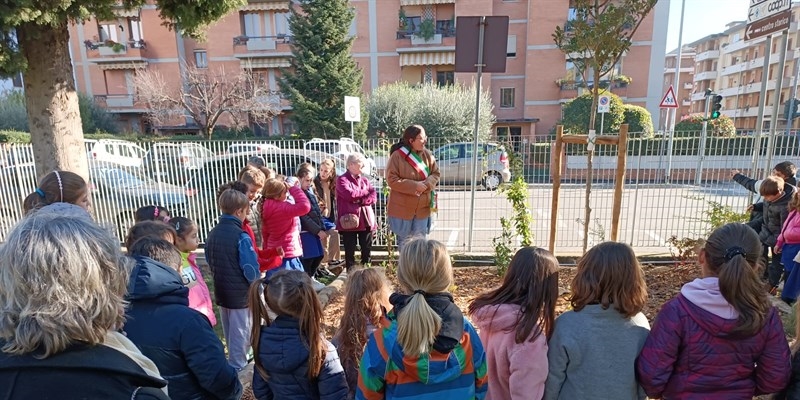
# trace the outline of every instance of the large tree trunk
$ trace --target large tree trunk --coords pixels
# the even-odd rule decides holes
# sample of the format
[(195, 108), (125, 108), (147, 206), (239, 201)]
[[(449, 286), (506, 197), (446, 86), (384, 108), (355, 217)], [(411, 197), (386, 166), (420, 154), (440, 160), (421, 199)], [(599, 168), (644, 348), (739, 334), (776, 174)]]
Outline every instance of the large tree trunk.
[(26, 105), (35, 163), (37, 171), (40, 176), (57, 169), (75, 172), (88, 180), (89, 175), (78, 100), (69, 50), (69, 34), (67, 22), (63, 22), (56, 26), (44, 26), (28, 23), (20, 25), (17, 29), (19, 44), (28, 64), (24, 77)]

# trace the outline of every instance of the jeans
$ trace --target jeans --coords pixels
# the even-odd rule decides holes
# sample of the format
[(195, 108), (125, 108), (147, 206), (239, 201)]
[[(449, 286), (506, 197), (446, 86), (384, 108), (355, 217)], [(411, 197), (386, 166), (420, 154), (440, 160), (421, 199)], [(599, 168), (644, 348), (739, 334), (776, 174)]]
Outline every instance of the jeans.
[(430, 231), (431, 221), (433, 220), (429, 217), (425, 218), (415, 218), (408, 220), (392, 217), (388, 217), (388, 222), (390, 230), (396, 235), (398, 249), (401, 249), (405, 242), (414, 237), (426, 237)]
[(228, 350), (228, 362), (232, 367), (238, 371), (245, 367), (248, 363), (247, 354), (250, 347), (250, 333), (252, 321), (251, 320), (249, 308), (239, 309), (231, 309), (220, 307), (219, 310), (224, 334)]
[(764, 244), (762, 258), (765, 263), (768, 281), (771, 287), (776, 287), (780, 282), (784, 274), (784, 268), (781, 262), (781, 255), (772, 253), (771, 258), (769, 256), (772, 250), (771, 246), (765, 245)]
[(363, 231), (355, 231), (339, 232), (343, 240), (345, 249), (345, 265), (348, 272), (350, 272), (355, 265), (355, 258), (356, 242), (357, 240), (361, 250), (361, 265), (371, 262), (371, 250), (373, 238), (373, 233), (370, 229)]

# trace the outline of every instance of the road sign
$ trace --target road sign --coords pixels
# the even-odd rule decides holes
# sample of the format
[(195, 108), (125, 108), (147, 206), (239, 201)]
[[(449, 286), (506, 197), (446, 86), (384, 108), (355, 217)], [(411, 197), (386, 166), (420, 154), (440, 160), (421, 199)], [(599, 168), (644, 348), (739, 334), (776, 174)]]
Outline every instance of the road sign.
[(360, 109), (360, 98), (351, 96), (345, 96), (344, 101), (345, 121), (357, 122), (361, 122)]
[(661, 101), (659, 108), (678, 108), (678, 104), (676, 100), (674, 90), (672, 85), (670, 85), (667, 91)]
[(761, 19), (747, 25), (745, 32), (745, 40), (751, 40), (777, 32), (789, 28), (791, 16), (791, 10), (786, 10), (763, 19)]
[(610, 97), (606, 95), (601, 95), (598, 99), (597, 113), (606, 113), (610, 112)]
[[(506, 69), (507, 48), (509, 20), (509, 16), (486, 16), (485, 23), (483, 49), (483, 64), (482, 73), (504, 73)], [(473, 16), (458, 16), (456, 21), (455, 72), (477, 72), (479, 37), (481, 17)]]
[(760, 0), (757, 2), (751, 2), (748, 12), (748, 23), (752, 23), (772, 16), (791, 9), (792, 0)]

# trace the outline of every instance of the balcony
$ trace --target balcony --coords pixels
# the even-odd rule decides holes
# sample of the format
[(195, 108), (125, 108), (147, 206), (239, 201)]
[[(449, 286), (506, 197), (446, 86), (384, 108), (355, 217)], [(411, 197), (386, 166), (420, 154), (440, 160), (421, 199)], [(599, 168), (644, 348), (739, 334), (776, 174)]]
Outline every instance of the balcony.
[(703, 72), (695, 73), (694, 80), (695, 82), (699, 81), (716, 79), (718, 74), (717, 71), (705, 71)]
[(109, 112), (114, 113), (142, 113), (146, 111), (143, 107), (135, 107), (136, 103), (132, 94), (110, 94), (106, 95), (94, 95), (94, 103), (104, 108)]
[(142, 64), (146, 65), (146, 60), (145, 56), (147, 48), (145, 40), (136, 40), (125, 43), (121, 43), (112, 41), (98, 42), (87, 40), (83, 42), (87, 50), (88, 61), (100, 64), (105, 63), (123, 63), (128, 62), (132, 64)]
[[(693, 73), (694, 71), (694, 67), (692, 66), (689, 67), (683, 66), (680, 69), (680, 73)], [(672, 66), (673, 67), (666, 67), (665, 69), (665, 73), (673, 73), (673, 75), (676, 71), (676, 67)]]
[(453, 4), (457, 1), (453, 0), (400, 0), (400, 6), (411, 6), (426, 5), (449, 4)]
[(290, 11), (290, 0), (248, 0), (246, 4), (239, 9), (242, 11), (247, 11), (251, 12), (258, 11)]
[(692, 82), (685, 82), (683, 86), (684, 88), (685, 89), (689, 89), (687, 90), (693, 89), (694, 85)]
[(243, 35), (232, 38), (234, 50), (234, 57), (239, 58), (243, 68), (282, 68), (291, 66), (289, 60), (292, 56), (291, 45), (294, 36), (283, 34), (273, 36), (247, 36)]
[(697, 54), (694, 61), (698, 62), (711, 59), (715, 59), (719, 58), (720, 54), (720, 50), (709, 50)]

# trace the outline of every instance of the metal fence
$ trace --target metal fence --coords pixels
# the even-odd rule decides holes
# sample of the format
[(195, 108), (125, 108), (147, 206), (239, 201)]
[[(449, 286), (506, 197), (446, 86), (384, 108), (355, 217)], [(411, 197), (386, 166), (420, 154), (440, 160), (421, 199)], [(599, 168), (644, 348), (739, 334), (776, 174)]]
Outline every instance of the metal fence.
[[(251, 155), (259, 155), (280, 174), (291, 175), (301, 162), (319, 163), (324, 157), (335, 157), (339, 174), (344, 171), (343, 156), (335, 145), (324, 148), (327, 153), (310, 150), (305, 141), (265, 140), (235, 141), (149, 142), (87, 141), (95, 219), (113, 229), (122, 241), (136, 209), (145, 205), (163, 205), (175, 215), (184, 215), (199, 223), (201, 242), (217, 219), (216, 192), (219, 184), (234, 180)], [(753, 137), (708, 138), (701, 158), (699, 138), (694, 136), (676, 138), (671, 148), (663, 138), (641, 139), (634, 134), (629, 143), (619, 240), (630, 244), (641, 254), (670, 252), (669, 237), (701, 237), (706, 230), (705, 215), (715, 202), (741, 212), (755, 198), (731, 179), (731, 171), (737, 169), (750, 176), (762, 177), (769, 171), (766, 162), (799, 161), (797, 136), (778, 136), (771, 157), (763, 150), (754, 158)], [(431, 136), (427, 145), (437, 157), (442, 176), (432, 236), (446, 244), (454, 252), (493, 252), (492, 239), (500, 234), (500, 218), (510, 216), (513, 211), (501, 191), (492, 190), (497, 177), (508, 179), (504, 173), (493, 174), (508, 161), (515, 176), (522, 174), (529, 185), (530, 210), (534, 218), (535, 244), (546, 247), (549, 233), (552, 198), (551, 143), (546, 137), (534, 141), (504, 141), (503, 145), (508, 151), (508, 160), (502, 160), (503, 153), (484, 145), (478, 187), (475, 193), (474, 229), (471, 236), (469, 230), (471, 196), (470, 179), (471, 143), (450, 143)], [(566, 145), (557, 223), (556, 253), (579, 253), (582, 245), (586, 167), (585, 147)], [(2, 213), (0, 220), (0, 239), (4, 237), (11, 225), (21, 217), (21, 200), (35, 189), (35, 177), (43, 175), (33, 167), (29, 144), (3, 147), (0, 202)], [(610, 238), (613, 181), (616, 169), (616, 147), (598, 145), (596, 149), (590, 223), (590, 245)], [(373, 184), (380, 190), (390, 142), (374, 139), (359, 143), (367, 157)], [(380, 202), (376, 206), (378, 216), (383, 216), (385, 204)], [(384, 235), (377, 235), (376, 245), (383, 246)]]

